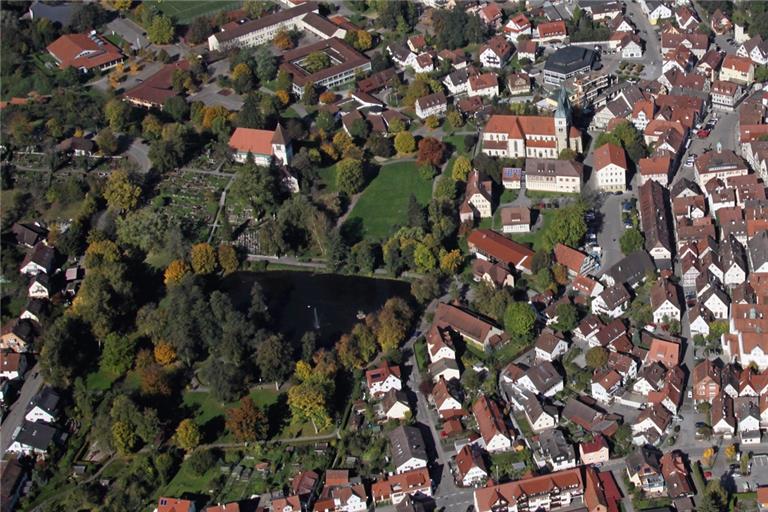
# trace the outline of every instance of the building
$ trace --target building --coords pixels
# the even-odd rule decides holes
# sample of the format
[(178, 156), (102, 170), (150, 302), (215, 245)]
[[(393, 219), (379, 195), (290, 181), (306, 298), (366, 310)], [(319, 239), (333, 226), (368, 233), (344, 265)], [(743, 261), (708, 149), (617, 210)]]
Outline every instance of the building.
[(692, 385), (693, 398), (696, 403), (707, 402), (712, 403), (715, 397), (719, 395), (721, 391), (721, 380), (722, 370), (719, 359), (714, 361), (705, 359), (694, 367), (693, 376), (693, 387)]
[(58, 410), (60, 398), (58, 394), (51, 387), (45, 387), (34, 396), (28, 405), (27, 411), (25, 415), (25, 420), (31, 422), (55, 423), (58, 417)]
[(390, 503), (395, 506), (399, 504), (408, 496), (418, 496), (427, 497), (432, 496), (432, 484), (428, 469), (422, 468), (398, 474), (391, 475), (382, 480), (376, 482), (371, 485), (371, 491), (374, 504), (378, 506), (379, 504)]
[(657, 263), (661, 266), (669, 266), (673, 254), (674, 246), (669, 208), (668, 191), (655, 180), (649, 180), (639, 188), (639, 211), (641, 228), (645, 236), (645, 248)]
[(454, 466), (456, 469), (456, 475), (457, 483), (464, 487), (469, 487), (479, 485), (483, 483), (487, 480), (489, 474), (484, 462), (481, 451), (474, 444), (467, 444), (461, 448), (454, 459)]
[(441, 117), (446, 113), (448, 104), (447, 100), (444, 93), (440, 92), (425, 96), (416, 100), (415, 105), (415, 111), (418, 117), (423, 120), (431, 116), (436, 116)]
[(719, 80), (715, 80), (712, 84), (710, 91), (711, 101), (713, 106), (722, 110), (732, 111), (744, 95), (744, 89), (737, 83)]
[(531, 222), (531, 212), (529, 208), (525, 207), (503, 207), (500, 213), (502, 228), (503, 233), (523, 233), (530, 232)]
[(440, 303), (435, 313), (432, 325), (442, 329), (447, 329), (459, 335), (466, 343), (470, 343), (482, 350), (501, 344), (507, 339), (503, 331), (490, 322), (475, 314), (453, 305)]
[(612, 286), (616, 283), (624, 283), (628, 285), (632, 288), (635, 288), (644, 281), (647, 273), (655, 273), (656, 269), (655, 264), (647, 252), (641, 250), (632, 253), (626, 256), (607, 270), (604, 274), (605, 281), (608, 286)]
[(0, 461), (0, 509), (3, 512), (12, 512), (15, 508), (24, 490), (25, 485), (28, 480), (27, 472), (19, 463), (17, 457), (10, 457)]
[(481, 97), (492, 98), (499, 95), (498, 75), (494, 72), (490, 72), (488, 73), (478, 74), (469, 76), (468, 83), (467, 93), (469, 97)]
[(497, 262), (507, 265), (511, 269), (515, 269), (528, 274), (532, 273), (532, 260), (534, 253), (531, 249), (524, 245), (504, 237), (503, 235), (487, 229), (479, 229), (471, 232), (467, 239), (469, 250), (479, 258)]
[(582, 151), (581, 131), (571, 125), (571, 110), (565, 89), (561, 88), (558, 98), (558, 106), (554, 117), (495, 115), (491, 116), (483, 131), (482, 142), (482, 151), (487, 155), (513, 158), (520, 157), (557, 159), (563, 149), (572, 149), (578, 153)]
[(620, 374), (614, 370), (610, 369), (598, 369), (593, 372), (591, 387), (591, 396), (601, 403), (608, 404), (612, 403), (615, 395), (621, 388), (622, 382), (622, 378)]
[(520, 73), (510, 73), (507, 77), (507, 88), (511, 96), (529, 95), (531, 91), (531, 81), (530, 76), (522, 72)]
[(756, 65), (764, 65), (768, 64), (768, 41), (764, 41), (759, 34), (743, 42), (738, 49), (736, 54), (741, 57), (748, 58)]
[(595, 51), (577, 46), (566, 46), (554, 52), (547, 60), (544, 67), (544, 82), (553, 85), (558, 85), (564, 81), (579, 74), (588, 73), (592, 68), (597, 59), (597, 55)]
[(719, 74), (719, 79), (723, 81), (727, 81), (743, 85), (750, 86), (754, 81), (754, 75), (755, 67), (753, 62), (748, 58), (736, 56), (738, 55), (727, 54), (723, 60)]
[(583, 176), (583, 167), (581, 163), (573, 160), (565, 160), (531, 157), (526, 159), (524, 175), (526, 189), (533, 191), (540, 191), (566, 193), (580, 193)]
[(7, 350), (0, 350), (0, 379), (16, 380), (23, 377), (27, 369), (27, 359), (25, 353), (19, 353)]
[(464, 198), (459, 210), (459, 214), (461, 222), (471, 222), (478, 218), (490, 218), (493, 216), (492, 191), (492, 182), (486, 179), (481, 181), (478, 170), (473, 170), (468, 177)]
[(518, 13), (510, 18), (504, 28), (504, 35), (512, 42), (517, 43), (520, 36), (526, 36), (530, 37), (532, 33), (532, 25), (528, 18), (522, 13)]
[(650, 301), (653, 314), (653, 319), (656, 324), (668, 323), (673, 320), (680, 321), (681, 315), (681, 309), (677, 287), (671, 282), (665, 279), (661, 279), (651, 288), (650, 295)]
[(598, 434), (594, 436), (592, 441), (588, 442), (583, 442), (579, 444), (579, 451), (581, 462), (584, 465), (602, 464), (609, 461), (610, 454), (608, 444), (606, 440), (603, 436)]
[(661, 471), (660, 456), (656, 450), (647, 446), (642, 446), (635, 449), (626, 459), (626, 471), (630, 482), (648, 494), (657, 496), (666, 492), (666, 485)]
[(417, 469), (426, 468), (428, 463), (426, 447), (422, 433), (417, 427), (405, 425), (401, 425), (392, 430), (388, 435), (392, 459), (393, 464), (395, 468), (395, 474), (400, 474)]
[(496, 403), (484, 396), (480, 396), (474, 403), (472, 407), (472, 412), (476, 420), (481, 437), (482, 443), (486, 451), (491, 453), (502, 452), (510, 450), (512, 446), (512, 439), (503, 417)]
[(626, 175), (628, 168), (626, 156), (624, 149), (611, 143), (607, 143), (596, 149), (594, 153), (594, 163), (593, 168), (597, 178), (597, 185), (599, 190), (607, 192), (624, 192), (626, 189)]
[(60, 436), (59, 431), (54, 427), (45, 423), (25, 421), (13, 432), (11, 443), (7, 449), (7, 453), (22, 455), (43, 456), (47, 454), (50, 446), (58, 440)]
[(509, 43), (505, 37), (500, 34), (489, 39), (481, 48), (479, 52), (479, 56), (482, 67), (500, 69), (505, 66), (513, 52), (513, 46)]
[(602, 71), (595, 71), (579, 75), (565, 80), (562, 84), (568, 92), (568, 96), (571, 103), (584, 108), (591, 106), (603, 91), (609, 87), (611, 83), (611, 75)]
[(188, 71), (190, 66), (188, 61), (183, 59), (175, 62), (166, 64), (158, 71), (137, 85), (127, 91), (123, 95), (123, 100), (135, 106), (143, 108), (155, 108), (162, 111), (165, 103), (169, 98), (176, 97), (179, 93), (174, 89), (172, 80), (173, 76), (176, 71)]
[(126, 59), (120, 50), (93, 30), (90, 34), (64, 34), (47, 47), (48, 52), (56, 61), (60, 69), (65, 69), (69, 67), (73, 67), (82, 72), (98, 71), (102, 72), (112, 68)]
[(668, 155), (652, 156), (648, 158), (643, 158), (638, 161), (638, 170), (640, 178), (640, 186), (651, 180), (658, 182), (662, 187), (667, 187), (669, 183), (670, 172), (672, 165), (672, 158)]
[(472, 262), (473, 277), (476, 282), (482, 282), (494, 288), (502, 288), (506, 287), (513, 288), (515, 281), (513, 274), (499, 264), (480, 259), (474, 259)]
[(56, 261), (56, 251), (54, 247), (50, 246), (43, 240), (35, 245), (32, 251), (26, 254), (23, 260), (19, 272), (25, 275), (33, 277), (41, 273), (49, 274), (53, 273)]
[(626, 287), (622, 282), (613, 286), (604, 289), (591, 303), (591, 310), (593, 314), (605, 315), (611, 318), (618, 318), (626, 312), (631, 297)]
[(540, 23), (533, 29), (531, 39), (541, 43), (553, 41), (563, 41), (567, 36), (567, 27), (564, 20), (555, 20), (557, 21), (552, 21)]
[(282, 9), (254, 20), (247, 21), (230, 26), (212, 35), (208, 39), (209, 52), (224, 51), (232, 47), (247, 47), (270, 43), (279, 33), (305, 29), (304, 19), (310, 12), (315, 15), (309, 22), (316, 22), (320, 18), (331, 26), (336, 27), (332, 23), (317, 15), (318, 11), (318, 4), (311, 2), (304, 2), (288, 9)]
[[(282, 54), (280, 69), (292, 77), (292, 92), (298, 97), (302, 97), (305, 85), (311, 84), (319, 88), (334, 88), (356, 80), (357, 76), (371, 71), (371, 63), (369, 58), (356, 50), (341, 39), (332, 36), (332, 38), (294, 49)], [(306, 57), (315, 52), (321, 52), (328, 55), (331, 63), (330, 67), (314, 72), (310, 72), (303, 67), (303, 62)]]
[(154, 512), (196, 512), (196, 506), (194, 501), (182, 499), (164, 497), (160, 497), (158, 501), (158, 505), (154, 510)]
[(288, 166), (293, 155), (292, 147), (282, 127), (278, 124), (274, 131), (237, 127), (233, 133), (228, 144), (233, 152), (233, 159), (239, 163), (245, 163), (249, 157), (259, 166), (269, 167), (274, 162)]
[(538, 434), (532, 443), (533, 459), (539, 468), (547, 467), (552, 471), (560, 471), (575, 468), (577, 461), (574, 448), (566, 439), (562, 431), (558, 429), (549, 429)]
[(549, 330), (543, 330), (537, 338), (534, 344), (535, 352), (535, 356), (537, 360), (547, 361), (552, 362), (559, 358), (567, 352), (569, 345), (567, 341), (560, 336)]
[(379, 398), (391, 390), (402, 390), (402, 385), (401, 374), (399, 366), (390, 365), (385, 361), (381, 366), (367, 371), (365, 375), (367, 387), (371, 396)]
[(737, 176), (742, 176), (748, 174), (748, 168), (745, 161), (734, 152), (730, 150), (725, 149), (718, 143), (717, 147), (715, 151), (707, 151), (694, 160), (694, 169), (698, 183), (703, 189), (710, 180), (715, 178), (723, 180)]

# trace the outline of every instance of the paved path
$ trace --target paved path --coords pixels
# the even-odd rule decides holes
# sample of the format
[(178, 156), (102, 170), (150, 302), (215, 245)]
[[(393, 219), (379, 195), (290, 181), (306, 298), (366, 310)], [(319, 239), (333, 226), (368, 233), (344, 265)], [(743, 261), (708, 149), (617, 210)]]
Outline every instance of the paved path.
[(27, 372), (25, 381), (20, 391), (17, 399), (11, 406), (9, 414), (7, 415), (0, 428), (0, 454), (5, 455), (6, 451), (12, 442), (12, 437), (15, 431), (23, 422), (27, 406), (43, 385), (43, 379), (39, 372), (40, 368), (38, 363), (34, 367)]

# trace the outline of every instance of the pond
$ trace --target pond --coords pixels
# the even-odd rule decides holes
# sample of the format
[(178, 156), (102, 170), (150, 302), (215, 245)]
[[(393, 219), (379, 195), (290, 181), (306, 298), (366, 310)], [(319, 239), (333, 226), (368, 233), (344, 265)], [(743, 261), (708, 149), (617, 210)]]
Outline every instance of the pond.
[(410, 298), (410, 284), (404, 281), (332, 274), (318, 274), (300, 271), (275, 271), (271, 272), (238, 272), (226, 277), (223, 288), (228, 291), (236, 307), (245, 310), (250, 306), (250, 290), (257, 280), (262, 286), (277, 328), (285, 338), (297, 344), (301, 337), (307, 331), (315, 329), (323, 346), (333, 345), (342, 334), (350, 331), (358, 320), (358, 313), (368, 314), (377, 310), (391, 297)]

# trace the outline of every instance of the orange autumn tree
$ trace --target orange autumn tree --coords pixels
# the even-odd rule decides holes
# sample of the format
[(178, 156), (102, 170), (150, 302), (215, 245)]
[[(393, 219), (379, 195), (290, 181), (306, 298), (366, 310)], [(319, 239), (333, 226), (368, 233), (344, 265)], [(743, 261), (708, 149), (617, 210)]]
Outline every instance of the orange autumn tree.
[(177, 284), (186, 276), (191, 272), (191, 267), (184, 259), (176, 259), (169, 264), (164, 273), (164, 282), (167, 286)]

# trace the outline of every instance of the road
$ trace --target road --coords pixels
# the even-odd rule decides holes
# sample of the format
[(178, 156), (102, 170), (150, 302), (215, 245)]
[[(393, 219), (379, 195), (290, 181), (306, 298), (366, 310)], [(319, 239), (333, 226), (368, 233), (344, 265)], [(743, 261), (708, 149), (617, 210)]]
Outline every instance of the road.
[(11, 406), (10, 411), (0, 427), (0, 453), (3, 457), (7, 449), (11, 444), (13, 433), (23, 422), (27, 406), (31, 400), (38, 392), (43, 384), (43, 379), (39, 372), (39, 364), (36, 364), (28, 373), (17, 399)]
[(141, 172), (145, 173), (149, 171), (152, 166), (151, 161), (148, 155), (149, 147), (142, 139), (135, 138), (132, 142), (128, 149), (126, 150), (125, 155), (132, 159), (138, 165)]
[(642, 59), (635, 60), (645, 65), (640, 78), (647, 79), (654, 79), (660, 76), (662, 68), (660, 37), (657, 27), (652, 26), (648, 19), (643, 13), (639, 2), (632, 1), (628, 1), (625, 14), (638, 30), (638, 34), (641, 39), (645, 41), (645, 50)]

